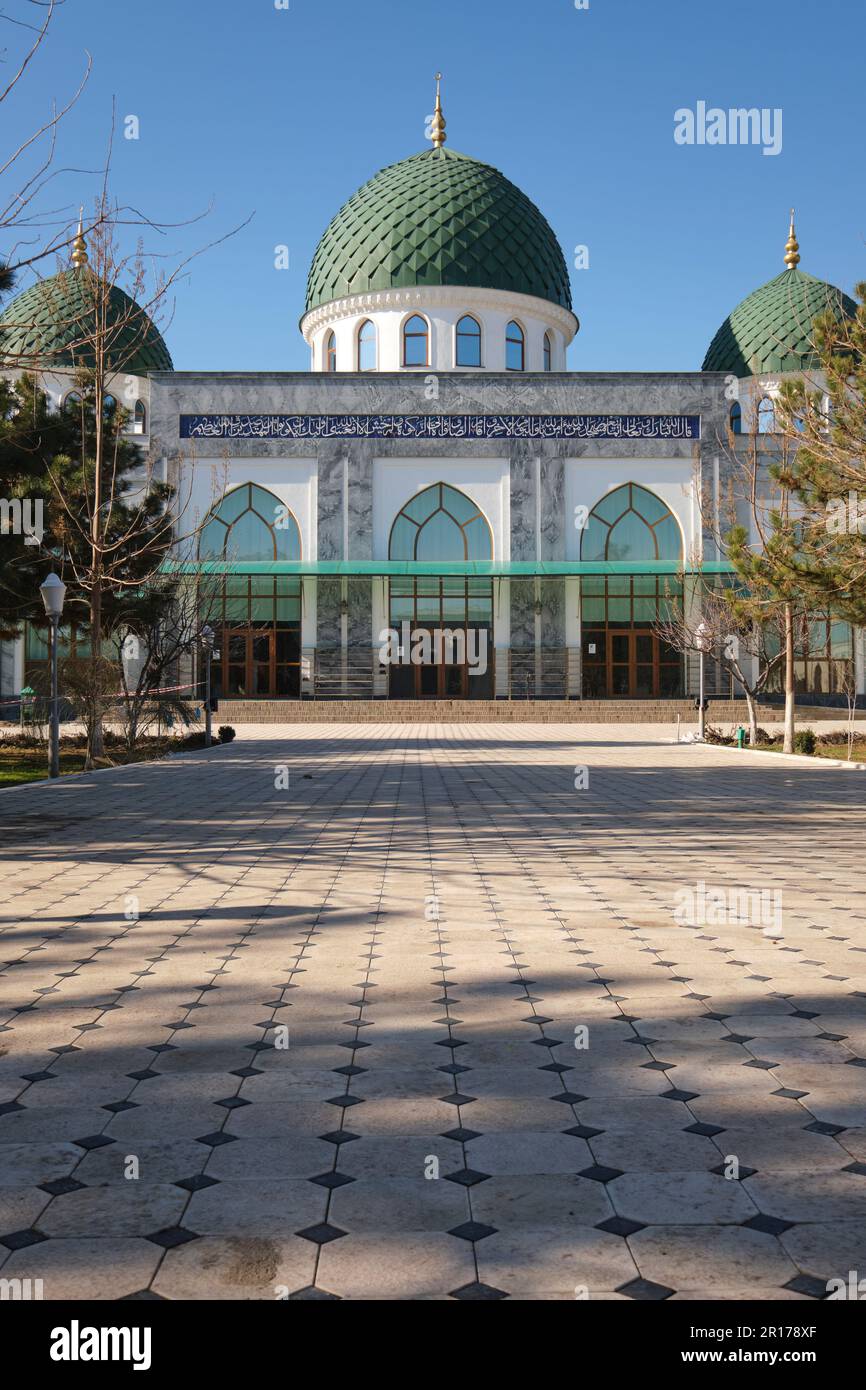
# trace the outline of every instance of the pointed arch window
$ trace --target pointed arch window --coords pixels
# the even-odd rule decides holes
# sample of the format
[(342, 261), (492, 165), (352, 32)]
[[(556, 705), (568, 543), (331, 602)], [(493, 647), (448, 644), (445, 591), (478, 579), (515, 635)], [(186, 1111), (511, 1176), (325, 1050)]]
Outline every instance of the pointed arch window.
[(63, 409), (70, 412), (81, 408), (83, 401), (81, 393), (75, 390), (68, 393), (64, 399), (63, 404)]
[(429, 365), (429, 326), (427, 320), (422, 316), (417, 314), (411, 316), (403, 326), (403, 367), (425, 366)]
[(508, 325), (506, 335), (506, 366), (509, 371), (525, 371), (525, 334), (520, 325), (515, 321), (511, 321)]
[(332, 373), (336, 371), (336, 359), (337, 353), (335, 332), (332, 329), (328, 334), (325, 341), (325, 372)]
[(736, 435), (742, 434), (742, 411), (740, 403), (736, 401), (731, 405), (730, 416), (730, 425), (732, 433)]
[(546, 374), (552, 371), (552, 343), (550, 334), (545, 332), (543, 342), (543, 369)]
[(255, 484), (247, 483), (227, 493), (210, 514), (199, 535), (199, 560), (240, 562), (297, 561), (301, 560), (301, 540), (298, 524), (293, 514), (275, 495)]
[(759, 401), (757, 415), (758, 434), (771, 434), (776, 432), (776, 416), (774, 403), (770, 397), (766, 396)]
[(357, 348), (358, 368), (359, 372), (375, 371), (377, 367), (377, 335), (375, 326), (371, 320), (367, 319), (359, 327), (357, 338), (358, 350)]
[(471, 315), (465, 315), (457, 322), (456, 335), (456, 365), (467, 367), (481, 367), (481, 327), (477, 320)]
[(443, 483), (437, 483), (416, 494), (399, 512), (392, 527), (389, 545), (389, 560), (441, 562), (491, 561), (493, 557), (492, 534), (488, 522), (476, 504), (465, 494)]
[(596, 504), (589, 516), (581, 541), (581, 560), (586, 561), (681, 562), (683, 553), (682, 536), (677, 522), (670, 510), (658, 497), (636, 484), (628, 483), (612, 491)]

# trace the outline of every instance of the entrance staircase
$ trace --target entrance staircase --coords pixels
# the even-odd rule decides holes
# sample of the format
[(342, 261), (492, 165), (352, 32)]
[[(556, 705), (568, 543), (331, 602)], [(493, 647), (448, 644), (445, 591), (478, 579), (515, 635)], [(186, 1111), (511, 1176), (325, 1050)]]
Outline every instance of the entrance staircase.
[[(402, 700), (333, 698), (306, 700), (220, 700), (216, 718), (220, 723), (241, 724), (339, 723), (344, 724), (523, 723), (676, 724), (678, 715), (683, 725), (696, 725), (697, 715), (692, 699), (656, 700)], [(726, 699), (711, 700), (706, 720), (711, 725), (724, 727), (744, 723), (748, 717), (745, 702)], [(797, 723), (845, 719), (845, 710), (797, 705)], [(760, 706), (759, 722), (762, 726), (782, 722), (783, 706)]]

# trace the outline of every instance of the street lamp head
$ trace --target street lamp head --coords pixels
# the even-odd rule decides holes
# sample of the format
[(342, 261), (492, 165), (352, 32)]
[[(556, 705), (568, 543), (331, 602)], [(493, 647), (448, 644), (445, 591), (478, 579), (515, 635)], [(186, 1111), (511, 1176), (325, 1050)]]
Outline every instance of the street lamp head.
[(709, 651), (712, 645), (712, 633), (708, 624), (703, 619), (695, 629), (694, 638), (697, 649), (701, 652)]
[(56, 574), (51, 572), (39, 588), (47, 616), (53, 620), (58, 620), (62, 614), (66, 592), (66, 586)]
[(207, 648), (213, 648), (215, 640), (215, 632), (209, 625), (205, 625), (201, 630), (200, 636), (203, 645)]

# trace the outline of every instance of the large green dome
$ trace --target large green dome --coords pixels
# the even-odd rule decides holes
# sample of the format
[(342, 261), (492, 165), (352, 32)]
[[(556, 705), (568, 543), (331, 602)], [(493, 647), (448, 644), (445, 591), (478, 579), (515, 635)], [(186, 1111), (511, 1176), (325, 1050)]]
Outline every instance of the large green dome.
[[(20, 369), (94, 367), (92, 347), (84, 340), (93, 333), (98, 301), (92, 268), (86, 264), (62, 271), (49, 279), (33, 284), (12, 301), (0, 318), (0, 367)], [(170, 355), (161, 335), (146, 313), (117, 285), (108, 289), (108, 329), (106, 341), (110, 363), (115, 369), (137, 375), (173, 369)]]
[(538, 208), (498, 170), (448, 148), (434, 148), (383, 169), (357, 191), (331, 222), (317, 247), (308, 278), (306, 311), (348, 295), (382, 290), (427, 286), (458, 286), (492, 289), (531, 295), (571, 309), (571, 293), (567, 265), (555, 234)]
[(703, 371), (720, 371), (740, 377), (773, 373), (809, 371), (820, 366), (812, 344), (812, 326), (816, 317), (829, 309), (839, 321), (856, 313), (856, 304), (839, 289), (804, 272), (796, 267), (784, 271), (744, 299), (725, 320), (714, 337), (703, 362)]

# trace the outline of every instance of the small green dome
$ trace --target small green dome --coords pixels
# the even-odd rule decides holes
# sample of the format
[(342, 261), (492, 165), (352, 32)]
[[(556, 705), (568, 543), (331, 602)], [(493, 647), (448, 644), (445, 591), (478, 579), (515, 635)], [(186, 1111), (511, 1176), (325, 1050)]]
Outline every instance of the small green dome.
[[(87, 368), (94, 366), (92, 348), (84, 339), (93, 332), (97, 301), (93, 286), (94, 272), (88, 264), (61, 271), (49, 279), (34, 283), (13, 300), (0, 317), (0, 368)], [(171, 357), (161, 335), (146, 313), (119, 286), (111, 286), (108, 292), (109, 300), (108, 323), (117, 326), (107, 341), (109, 361), (117, 369), (136, 375), (173, 370)]]
[(306, 311), (348, 295), (395, 288), (457, 286), (493, 289), (536, 296), (571, 310), (571, 294), (567, 266), (557, 238), (539, 209), (497, 169), (447, 148), (431, 149), (381, 170), (355, 193), (329, 225), (317, 247), (309, 274)]
[(703, 363), (703, 371), (720, 371), (740, 377), (773, 373), (809, 371), (819, 366), (812, 344), (812, 326), (816, 317), (830, 309), (838, 321), (856, 314), (856, 303), (840, 290), (794, 267), (786, 270), (745, 298), (724, 321), (711, 343)]

